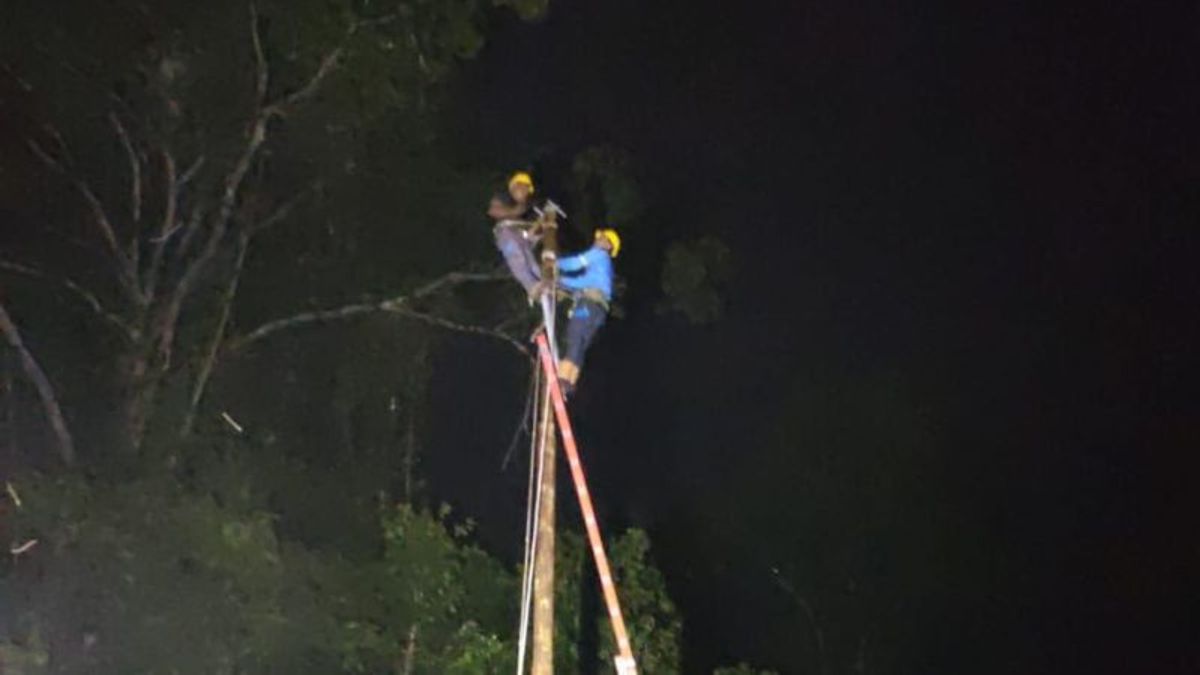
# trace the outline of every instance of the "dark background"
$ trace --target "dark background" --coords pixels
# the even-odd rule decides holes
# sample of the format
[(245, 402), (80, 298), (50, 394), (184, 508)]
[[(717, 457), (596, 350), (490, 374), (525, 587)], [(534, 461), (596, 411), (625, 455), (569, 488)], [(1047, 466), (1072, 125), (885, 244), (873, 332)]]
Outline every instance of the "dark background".
[[(453, 117), (463, 149), (496, 166), (534, 166), (552, 195), (573, 151), (604, 142), (635, 156), (654, 225), (628, 234), (619, 267), (630, 283), (628, 319), (612, 322), (593, 349), (574, 411), (601, 507), (610, 524), (646, 525), (685, 620), (687, 673), (741, 657), (790, 673), (811, 664), (811, 629), (789, 589), (808, 589), (828, 641), (879, 640), (897, 672), (1196, 672), (1197, 471), (1196, 236), (1197, 7), (1155, 12), (1143, 5), (779, 2), (744, 3), (557, 0), (544, 23), (502, 25), (468, 73)], [(502, 549), (519, 540), (521, 469), (500, 473), (496, 444), (519, 414), (519, 373), (495, 368), (495, 352), (480, 348), (444, 367), (435, 387), (435, 448), (427, 462), (433, 490), (482, 518), (484, 537)], [(696, 328), (653, 311), (664, 242), (706, 233), (718, 235), (734, 249), (736, 273), (721, 322)], [(830, 540), (862, 551), (840, 572), (836, 559), (817, 565)], [(840, 476), (822, 501), (806, 483), (814, 469)], [(870, 598), (859, 611), (821, 589), (833, 586)], [(848, 459), (840, 448), (870, 447)]]

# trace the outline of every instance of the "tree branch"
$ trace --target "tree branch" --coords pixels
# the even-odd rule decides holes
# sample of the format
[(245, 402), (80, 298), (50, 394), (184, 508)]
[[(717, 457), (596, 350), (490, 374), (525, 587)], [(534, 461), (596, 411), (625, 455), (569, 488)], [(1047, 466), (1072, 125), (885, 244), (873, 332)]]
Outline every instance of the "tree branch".
[(36, 389), (57, 442), (59, 456), (67, 466), (74, 466), (76, 458), (74, 442), (53, 388), (46, 374), (25, 344), (17, 327), (3, 305), (0, 303), (0, 333), (11, 348), (18, 354), (24, 373)]
[(264, 114), (268, 116), (285, 116), (291, 108), (312, 97), (320, 87), (323, 82), (337, 66), (345, 50), (344, 45), (339, 45), (324, 56), (315, 74), (299, 89), (263, 109)]
[(205, 356), (193, 385), (189, 403), (189, 407), (179, 434), (184, 437), (191, 435), (200, 402), (204, 394), (216, 364), (220, 349), (224, 341), (249, 247), (251, 238), (250, 233), (244, 233), (239, 237), (237, 253), (232, 274), (222, 296), (220, 315)]
[[(74, 175), (63, 163), (46, 152), (35, 140), (29, 139), (27, 145), (33, 154), (52, 171), (59, 174), (71, 184), (85, 201), (91, 211), (95, 225), (110, 253), (118, 265), (118, 278), (123, 289), (137, 302), (141, 302), (141, 296), (137, 286), (136, 275), (131, 269), (130, 260), (121, 249), (115, 231), (101, 202), (88, 183)], [(70, 157), (59, 133), (47, 124), (46, 130), (56, 141), (69, 163)]]
[[(361, 28), (387, 24), (400, 17), (397, 13), (369, 19), (363, 19), (352, 22), (346, 31), (342, 43), (325, 54), (313, 76), (300, 88), (265, 108), (263, 112), (270, 116), (286, 116), (290, 109), (312, 97), (319, 89), (325, 80), (338, 67), (350, 40)], [(256, 44), (256, 56), (261, 56), (261, 46)]]
[(321, 182), (314, 182), (307, 189), (303, 190), (281, 204), (266, 218), (255, 224), (250, 229), (250, 235), (255, 236), (285, 220), (300, 202), (311, 193), (319, 192), (321, 186)]
[(178, 188), (176, 176), (177, 170), (176, 162), (170, 151), (162, 149), (164, 190), (166, 189), (164, 211), (159, 233), (153, 240), (154, 246), (149, 267), (147, 271), (144, 293), (147, 298), (153, 299), (157, 292), (157, 285), (161, 274), (165, 249), (171, 231), (174, 227), (177, 216)]
[(270, 336), (278, 332), (310, 324), (323, 323), (347, 319), (384, 310), (380, 303), (359, 303), (342, 306), (337, 308), (304, 312), (289, 317), (268, 322), (248, 333), (233, 340), (227, 348), (232, 351), (238, 351), (253, 343)]
[(258, 151), (266, 138), (267, 117), (261, 111), (254, 121), (250, 136), (240, 157), (226, 178), (218, 213), (214, 220), (205, 246), (182, 274), (159, 321), (159, 353), (163, 370), (169, 367), (174, 341), (177, 320), (184, 301), (190, 293), (194, 284), (208, 263), (218, 251), (232, 217), (240, 187)]
[(482, 336), (500, 340), (508, 344), (522, 354), (528, 357), (533, 356), (527, 346), (517, 339), (507, 334), (489, 328), (459, 323), (431, 314), (419, 312), (403, 307), (390, 307), (383, 310), (430, 324), (447, 330)]
[(130, 208), (134, 231), (131, 246), (131, 257), (136, 259), (133, 251), (137, 246), (137, 233), (141, 218), (143, 204), (142, 187), (141, 162), (131, 139), (126, 129), (115, 112), (110, 112), (109, 118), (125, 152), (130, 166)]
[(256, 3), (251, 2), (249, 6), (250, 15), (252, 44), (256, 63), (256, 96), (257, 104), (261, 108), (266, 102), (269, 80), (269, 65), (265, 57), (259, 27), (259, 18)]
[(205, 163), (207, 158), (201, 154), (185, 171), (183, 175), (178, 180), (176, 187), (180, 189), (184, 187), (193, 180)]
[(202, 204), (197, 203), (193, 206), (184, 232), (174, 253), (174, 258), (177, 263), (183, 260), (186, 256), (190, 248), (192, 242), (198, 233), (204, 221), (206, 213)]
[(133, 330), (120, 316), (106, 309), (97, 296), (76, 282), (64, 276), (54, 276), (34, 267), (6, 260), (0, 260), (0, 269), (57, 284), (77, 297), (85, 304), (100, 318), (119, 331), (124, 339), (131, 340), (133, 336)]
[(264, 105), (269, 72), (258, 28), (257, 6), (252, 3), (250, 7), (251, 39), (256, 61), (256, 93), (260, 97), (247, 142), (239, 158), (225, 180), (218, 211), (214, 218), (205, 247), (186, 268), (175, 287), (170, 300), (158, 320), (158, 349), (161, 367), (165, 370), (170, 364), (178, 317), (183, 305), (198, 277), (217, 252), (230, 224), (242, 184), (267, 136), (268, 123), (276, 116), (284, 116), (291, 108), (313, 96), (325, 80), (336, 68), (346, 48), (346, 43), (362, 26), (389, 21), (390, 17), (375, 20), (354, 22), (347, 30), (344, 42), (324, 55), (316, 72), (300, 89), (269, 105)]
[(792, 583), (783, 576), (777, 568), (772, 567), (771, 572), (777, 585), (789, 595), (801, 608), (805, 614), (813, 634), (817, 671), (818, 675), (828, 675), (827, 662), (825, 654), (825, 642), (824, 633), (812, 607), (805, 597), (797, 592)]
[[(308, 194), (309, 190), (305, 190), (285, 202), (263, 221), (243, 231), (239, 237), (233, 270), (222, 296), (220, 314), (217, 325), (210, 340), (207, 352), (194, 382), (187, 412), (179, 434), (184, 437), (191, 434), (199, 406), (217, 362), (221, 347), (225, 340), (234, 301), (238, 290), (245, 261), (252, 238), (263, 231), (286, 219), (297, 204)], [(314, 184), (310, 190), (316, 190), (319, 184)]]
[(447, 288), (471, 282), (487, 282), (509, 279), (508, 275), (498, 272), (480, 273), (450, 272), (424, 285), (407, 294), (376, 302), (354, 303), (335, 308), (302, 312), (286, 318), (271, 321), (231, 341), (227, 349), (237, 352), (253, 343), (282, 331), (312, 324), (333, 322), (378, 312), (385, 312), (403, 315), (451, 330), (483, 335), (503, 340), (528, 355), (528, 348), (510, 336), (485, 328), (460, 324), (411, 309), (413, 303)]

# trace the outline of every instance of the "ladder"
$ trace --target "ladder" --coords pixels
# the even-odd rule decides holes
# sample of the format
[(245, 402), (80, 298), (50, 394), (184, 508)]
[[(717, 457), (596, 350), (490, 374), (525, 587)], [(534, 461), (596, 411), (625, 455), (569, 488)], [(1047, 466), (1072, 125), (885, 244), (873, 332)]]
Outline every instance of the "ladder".
[(554, 410), (589, 542), (617, 647), (614, 663), (617, 675), (637, 675), (637, 669), (611, 570), (571, 423), (558, 381), (557, 366), (546, 332), (541, 330), (536, 338), (540, 360)]

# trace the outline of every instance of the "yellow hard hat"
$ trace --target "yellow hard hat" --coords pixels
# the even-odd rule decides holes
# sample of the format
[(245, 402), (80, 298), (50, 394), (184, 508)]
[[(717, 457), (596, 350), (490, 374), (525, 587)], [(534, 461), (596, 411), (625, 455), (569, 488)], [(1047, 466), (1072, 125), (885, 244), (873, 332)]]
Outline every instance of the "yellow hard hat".
[(615, 258), (619, 253), (621, 246), (621, 241), (620, 237), (615, 229), (606, 228), (604, 229), (598, 229), (594, 232), (596, 238), (604, 237), (608, 240), (612, 247), (611, 253), (611, 257)]
[(535, 191), (534, 183), (530, 174), (523, 171), (518, 171), (511, 176), (508, 182), (508, 186), (511, 187), (518, 184), (523, 184), (528, 186), (531, 193)]

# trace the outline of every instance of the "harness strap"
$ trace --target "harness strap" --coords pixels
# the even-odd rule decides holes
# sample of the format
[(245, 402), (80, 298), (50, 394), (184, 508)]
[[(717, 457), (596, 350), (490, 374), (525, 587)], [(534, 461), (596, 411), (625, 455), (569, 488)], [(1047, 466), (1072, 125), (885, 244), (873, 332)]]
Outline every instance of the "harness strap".
[(606, 314), (610, 309), (610, 303), (600, 291), (596, 289), (586, 289), (572, 293), (568, 296), (572, 304), (572, 312), (575, 306), (583, 302), (588, 302), (597, 305), (603, 309)]

